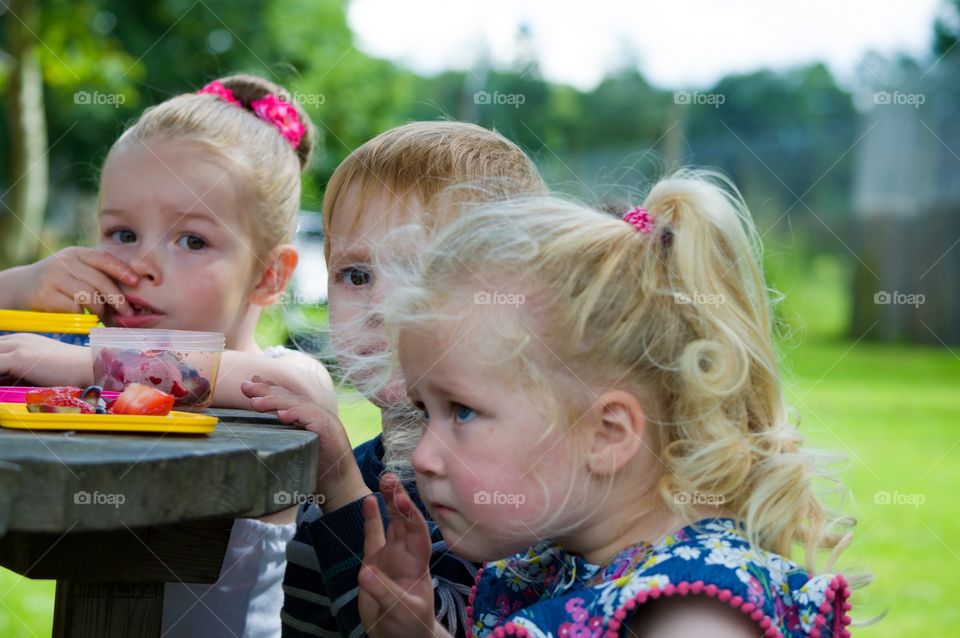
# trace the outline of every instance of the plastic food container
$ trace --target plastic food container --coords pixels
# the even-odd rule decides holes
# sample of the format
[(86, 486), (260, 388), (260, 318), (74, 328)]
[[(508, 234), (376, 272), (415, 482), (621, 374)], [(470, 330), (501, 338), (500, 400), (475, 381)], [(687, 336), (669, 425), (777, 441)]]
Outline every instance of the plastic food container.
[(0, 310), (0, 335), (20, 333), (34, 333), (73, 345), (87, 345), (89, 332), (99, 323), (99, 318), (93, 314), (53, 313), (16, 310)]
[(174, 396), (176, 409), (200, 410), (210, 405), (225, 342), (223, 333), (152, 329), (96, 328), (90, 332), (90, 345), (93, 364), (94, 382), (106, 391), (122, 391), (129, 383), (139, 383), (155, 387)]

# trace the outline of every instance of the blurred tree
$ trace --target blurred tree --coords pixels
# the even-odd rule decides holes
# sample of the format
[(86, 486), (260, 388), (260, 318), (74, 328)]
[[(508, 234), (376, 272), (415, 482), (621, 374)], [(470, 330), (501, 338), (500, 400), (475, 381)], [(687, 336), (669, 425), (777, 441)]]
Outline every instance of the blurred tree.
[[(262, 26), (273, 42), (277, 56), (285, 62), (279, 74), (307, 109), (317, 126), (320, 142), (312, 175), (324, 184), (338, 163), (358, 145), (382, 131), (405, 121), (415, 97), (413, 73), (399, 69), (388, 61), (372, 58), (358, 49), (346, 19), (346, 1), (289, 0), (269, 3)], [(308, 186), (306, 205), (319, 206), (319, 190)]]
[(707, 91), (706, 95), (722, 96), (722, 104), (689, 103), (685, 135), (691, 149), (692, 162), (722, 167), (745, 190), (752, 191), (754, 202), (771, 197), (777, 217), (789, 209), (795, 218), (809, 215), (808, 208), (827, 221), (845, 218), (848, 212), (847, 190), (851, 173), (850, 151), (857, 138), (857, 114), (850, 94), (838, 86), (830, 71), (821, 63), (779, 73), (767, 70), (727, 76)]
[(960, 56), (960, 49), (956, 46), (960, 40), (960, 0), (942, 0), (933, 27), (934, 32), (932, 46), (934, 54), (938, 57), (954, 52)]
[(4, 205), (5, 212), (2, 236), (4, 240), (3, 253), (15, 263), (32, 258), (36, 253), (40, 243), (39, 236), (47, 199), (48, 166), (46, 156), (46, 124), (43, 115), (43, 80), (38, 49), (40, 45), (34, 33), (38, 27), (40, 10), (32, 0), (12, 0), (7, 7), (6, 19), (8, 54), (13, 62), (7, 88), (10, 136), (10, 206)]
[[(9, 162), (4, 168), (8, 179), (9, 202), (0, 213), (0, 235), (3, 239), (0, 266), (35, 260), (41, 249), (41, 233), (48, 196), (50, 153), (48, 142), (47, 111), (67, 101), (64, 97), (72, 93), (71, 105), (94, 102), (103, 96), (106, 102), (123, 103), (129, 84), (116, 74), (116, 69), (133, 64), (127, 71), (133, 78), (139, 73), (134, 60), (122, 52), (114, 41), (87, 27), (96, 14), (98, 3), (87, 0), (74, 1), (58, 0), (12, 0), (3, 6), (5, 26), (4, 39), (0, 45), (8, 56), (10, 71), (5, 77), (8, 98), (6, 120), (8, 130)], [(54, 146), (78, 121), (69, 127), (53, 127)], [(114, 93), (76, 91), (88, 85), (107, 87)], [(54, 100), (45, 100), (44, 83), (52, 93)]]

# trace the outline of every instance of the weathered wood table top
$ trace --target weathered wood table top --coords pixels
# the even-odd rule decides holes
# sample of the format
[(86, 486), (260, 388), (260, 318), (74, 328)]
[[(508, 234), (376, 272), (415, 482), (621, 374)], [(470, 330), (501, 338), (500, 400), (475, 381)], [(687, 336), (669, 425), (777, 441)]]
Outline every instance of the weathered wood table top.
[(273, 416), (237, 410), (210, 410), (221, 421), (211, 435), (161, 435), (31, 431), (0, 428), (0, 564), (27, 577), (58, 580), (54, 636), (160, 636), (163, 582), (213, 583), (217, 580), (234, 518), (261, 516), (289, 508), (292, 495), (312, 493), (316, 479), (317, 438), (313, 433), (277, 422)]

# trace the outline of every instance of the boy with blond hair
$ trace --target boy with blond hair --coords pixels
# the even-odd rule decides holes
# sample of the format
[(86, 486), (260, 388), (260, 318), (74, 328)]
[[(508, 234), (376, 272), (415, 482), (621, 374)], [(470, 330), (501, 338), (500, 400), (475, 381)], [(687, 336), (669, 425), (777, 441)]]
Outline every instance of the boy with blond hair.
[[(363, 498), (375, 494), (385, 521), (387, 517), (384, 497), (378, 493), (380, 476), (386, 468), (412, 479), (410, 457), (420, 434), (420, 419), (407, 403), (403, 378), (384, 378), (387, 338), (380, 305), (392, 286), (388, 273), (378, 270), (374, 253), (389, 241), (387, 233), (411, 224), (425, 231), (417, 237), (425, 238), (460, 214), (462, 204), (544, 193), (547, 189), (531, 159), (517, 146), (499, 134), (476, 125), (458, 122), (416, 122), (389, 130), (357, 148), (337, 167), (326, 189), (323, 208), (325, 255), (328, 262), (330, 335), (335, 356), (346, 377), (381, 410), (381, 434), (352, 450), (341, 422), (329, 412), (267, 380), (256, 378), (243, 386), (254, 410), (277, 411), (280, 420), (304, 426), (320, 435), (320, 454), (316, 492), (322, 505), (303, 505), (299, 511), (296, 536), (287, 549), (287, 566), (284, 580), (283, 635), (288, 638), (304, 636), (363, 636), (357, 604), (357, 579), (363, 556), (364, 529)], [(438, 620), (454, 635), (467, 635), (465, 607), (477, 572), (474, 565), (451, 554), (433, 521), (427, 520), (432, 543), (431, 572)], [(427, 515), (411, 480), (405, 483), (420, 511)]]

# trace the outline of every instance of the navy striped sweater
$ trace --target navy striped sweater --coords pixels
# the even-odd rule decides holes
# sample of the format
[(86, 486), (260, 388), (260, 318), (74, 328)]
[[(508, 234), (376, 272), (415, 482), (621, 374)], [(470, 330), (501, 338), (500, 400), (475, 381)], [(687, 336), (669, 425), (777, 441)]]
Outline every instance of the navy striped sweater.
[[(298, 511), (296, 535), (287, 547), (287, 565), (283, 579), (284, 600), (281, 616), (283, 638), (334, 637), (355, 638), (366, 635), (360, 621), (357, 602), (359, 571), (363, 556), (364, 522), (361, 499), (325, 515), (317, 505), (305, 504)], [(433, 544), (430, 567), (433, 583), (437, 618), (454, 636), (466, 636), (466, 604), (476, 576), (477, 566), (452, 554), (443, 540), (436, 525), (429, 517), (416, 492), (415, 485), (406, 485), (414, 503), (425, 515)], [(382, 437), (378, 436), (353, 450), (365, 482), (377, 498), (385, 526), (388, 518), (383, 497), (379, 492), (379, 479), (384, 469)]]

